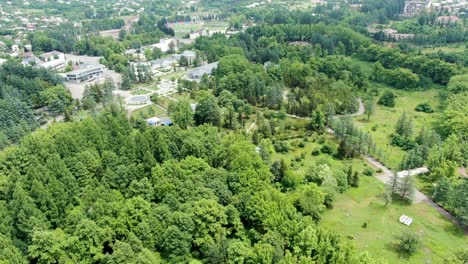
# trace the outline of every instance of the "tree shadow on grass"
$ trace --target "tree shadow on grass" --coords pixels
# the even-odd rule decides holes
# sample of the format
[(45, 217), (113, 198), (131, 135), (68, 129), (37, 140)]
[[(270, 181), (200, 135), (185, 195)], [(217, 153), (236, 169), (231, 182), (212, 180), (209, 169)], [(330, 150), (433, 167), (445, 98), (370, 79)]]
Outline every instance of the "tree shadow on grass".
[(412, 204), (413, 203), (409, 200), (405, 198), (400, 198), (402, 197), (398, 194), (392, 194), (392, 204), (403, 206), (411, 206)]

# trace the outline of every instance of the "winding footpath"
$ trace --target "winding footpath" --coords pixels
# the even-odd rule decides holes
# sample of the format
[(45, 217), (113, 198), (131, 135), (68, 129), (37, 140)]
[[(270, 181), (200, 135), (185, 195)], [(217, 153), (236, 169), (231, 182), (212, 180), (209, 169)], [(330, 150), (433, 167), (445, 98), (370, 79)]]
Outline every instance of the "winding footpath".
[[(419, 203), (426, 202), (444, 216), (464, 231), (465, 235), (468, 235), (468, 226), (463, 226), (456, 218), (443, 208), (430, 199), (430, 198), (415, 188), (413, 203), (417, 204)], [(385, 184), (389, 182), (391, 177), (394, 175), (392, 171), (380, 162), (371, 156), (364, 156), (365, 160), (378, 169), (379, 169), (383, 172), (375, 177), (380, 181)], [(397, 172), (397, 177), (403, 177), (407, 175), (413, 176), (421, 174), (428, 173), (429, 171), (427, 167), (422, 167), (413, 169)], [(358, 98), (359, 108), (357, 112), (346, 116), (354, 117), (362, 115), (365, 113), (365, 108), (361, 98)], [(301, 117), (293, 115), (288, 114), (287, 116), (292, 118), (303, 119), (311, 119), (308, 117)], [(335, 131), (331, 128), (327, 126), (327, 133), (334, 135)], [(337, 118), (341, 116), (334, 116)]]

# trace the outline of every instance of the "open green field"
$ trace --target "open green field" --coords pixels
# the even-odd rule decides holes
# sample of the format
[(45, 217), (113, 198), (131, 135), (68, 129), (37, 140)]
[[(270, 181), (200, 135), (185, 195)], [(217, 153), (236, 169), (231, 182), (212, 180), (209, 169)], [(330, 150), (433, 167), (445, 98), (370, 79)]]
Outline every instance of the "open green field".
[(228, 22), (222, 21), (207, 21), (209, 22), (199, 23), (178, 23), (173, 25), (173, 27), (176, 37), (182, 37), (190, 32), (200, 30), (204, 28), (208, 30), (209, 31), (224, 31), (228, 26)]
[(207, 21), (209, 22), (205, 22), (205, 28), (210, 31), (222, 31), (226, 30), (229, 25), (229, 23), (225, 21)]
[(188, 92), (185, 92), (181, 93), (175, 93), (171, 96), (175, 99), (180, 100), (185, 100), (189, 102), (190, 103), (195, 103), (196, 101), (196, 100), (191, 98), (189, 93)]
[[(423, 127), (428, 128), (433, 128), (437, 121), (439, 101), (438, 98), (438, 91), (433, 89), (422, 91), (408, 91), (386, 88), (393, 91), (397, 97), (395, 107), (391, 108), (377, 105), (375, 108), (375, 113), (371, 116), (370, 121), (367, 121), (365, 116), (359, 116), (354, 118), (355, 124), (371, 134), (378, 147), (385, 151), (386, 158), (382, 162), (392, 169), (396, 169), (401, 161), (405, 153), (400, 147), (394, 147), (390, 145), (390, 135), (394, 132), (397, 121), (404, 112), (413, 117), (413, 121), (414, 131), (413, 135), (416, 136)], [(417, 112), (414, 110), (417, 105), (425, 102), (429, 103), (436, 112), (430, 114), (421, 112)], [(385, 91), (381, 89), (381, 94)], [(372, 128), (376, 128), (374, 132)]]
[(169, 107), (170, 102), (174, 101), (166, 97), (159, 97), (157, 103), (160, 106), (166, 109)]
[(435, 53), (440, 51), (443, 52), (462, 52), (466, 50), (466, 49), (465, 45), (461, 44), (462, 45), (449, 45), (440, 47), (436, 47), (426, 48), (422, 49), (422, 53), (425, 54)]
[(182, 32), (186, 33), (192, 31), (200, 30), (204, 26), (200, 23), (178, 23), (173, 25), (173, 28), (176, 34), (178, 32)]
[(150, 105), (143, 108), (136, 110), (131, 113), (131, 117), (134, 118), (148, 118), (165, 114), (165, 111), (159, 107), (155, 105)]
[(316, 4), (309, 0), (291, 0), (293, 1), (287, 0), (273, 0), (272, 3), (284, 5), (288, 7), (290, 9), (307, 9), (316, 6)]
[[(426, 203), (422, 203), (409, 206), (397, 204), (389, 204), (386, 208), (380, 196), (384, 191), (384, 185), (374, 177), (362, 176), (359, 188), (351, 188), (342, 194), (338, 194), (333, 210), (325, 211), (321, 224), (324, 228), (333, 230), (345, 236), (353, 237), (354, 244), (358, 249), (367, 250), (372, 257), (385, 259), (389, 263), (444, 263), (445, 258), (466, 248), (468, 241), (467, 237), (454, 225)], [(410, 231), (419, 235), (422, 241), (421, 247), (413, 256), (408, 259), (400, 257), (395, 250), (395, 236), (405, 231)], [(408, 215), (414, 219), (411, 226), (406, 226), (397, 221), (402, 214)], [(367, 228), (362, 228), (363, 222), (367, 222)]]

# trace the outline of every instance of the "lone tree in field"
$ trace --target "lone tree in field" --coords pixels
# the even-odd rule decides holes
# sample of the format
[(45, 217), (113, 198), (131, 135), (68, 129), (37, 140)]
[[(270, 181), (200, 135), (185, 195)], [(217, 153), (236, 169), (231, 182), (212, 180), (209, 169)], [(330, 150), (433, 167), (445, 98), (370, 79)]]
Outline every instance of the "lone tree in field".
[(390, 186), (386, 186), (385, 191), (384, 195), (383, 193), (383, 198), (385, 202), (385, 206), (386, 206), (393, 201), (393, 194), (390, 188), (388, 187)]
[(399, 191), (401, 199), (406, 200), (411, 203), (413, 201), (414, 195), (414, 181), (413, 177), (408, 174), (407, 173), (400, 181), (400, 189)]
[(312, 129), (320, 134), (323, 134), (325, 130), (326, 118), (325, 114), (320, 110), (318, 109), (313, 111), (311, 116), (312, 124), (311, 122)]
[(367, 121), (371, 120), (370, 119), (370, 116), (374, 114), (375, 110), (374, 102), (374, 98), (371, 96), (370, 96), (365, 100), (364, 104), (365, 108), (365, 113), (367, 116)]
[(386, 206), (393, 201), (393, 196), (396, 192), (397, 194), (399, 189), (399, 184), (398, 177), (396, 173), (397, 172), (393, 172), (390, 177), (388, 182), (386, 184), (385, 188), (385, 192), (383, 195), (384, 200), (385, 202), (385, 206)]
[(355, 188), (359, 187), (359, 175), (357, 171), (354, 171), (353, 175), (352, 176), (352, 180), (350, 184), (353, 187), (357, 187)]
[(413, 118), (409, 116), (408, 117), (405, 111), (400, 117), (398, 120), (396, 127), (396, 133), (401, 136), (405, 139), (407, 139), (411, 137), (413, 133)]

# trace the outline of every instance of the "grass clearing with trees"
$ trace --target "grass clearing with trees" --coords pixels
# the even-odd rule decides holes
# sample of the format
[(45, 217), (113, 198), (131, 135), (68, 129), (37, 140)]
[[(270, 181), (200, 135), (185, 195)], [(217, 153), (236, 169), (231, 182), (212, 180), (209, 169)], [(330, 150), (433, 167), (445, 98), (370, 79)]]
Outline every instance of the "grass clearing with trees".
[[(333, 209), (325, 211), (320, 226), (336, 231), (345, 236), (352, 237), (355, 245), (358, 249), (367, 250), (372, 257), (385, 259), (389, 263), (444, 263), (444, 259), (463, 250), (468, 242), (467, 237), (453, 224), (429, 205), (425, 203), (414, 204), (409, 206), (400, 204), (396, 202), (385, 207), (384, 202), (380, 197), (384, 192), (384, 185), (375, 178), (362, 176), (359, 188), (352, 188), (341, 194), (337, 194)], [(414, 255), (409, 259), (401, 258), (397, 250), (397, 237), (404, 232), (411, 232), (418, 235), (421, 240), (421, 245)], [(413, 218), (413, 222), (410, 227), (399, 223), (398, 218), (404, 214)], [(365, 228), (362, 226), (367, 223)]]
[(136, 118), (143, 117), (144, 119), (165, 114), (165, 111), (163, 110), (159, 107), (155, 105), (150, 105), (139, 109), (138, 109), (132, 112), (131, 116), (132, 118)]
[[(330, 135), (322, 135), (324, 136), (298, 138), (285, 140), (281, 141), (289, 145), (289, 151), (286, 153), (274, 153), (271, 160), (275, 161), (283, 159), (289, 164), (290, 168), (301, 174), (305, 174), (309, 168), (309, 165), (319, 163), (324, 163), (328, 165), (332, 168), (341, 168), (345, 169), (350, 166), (352, 166), (354, 170), (362, 172), (365, 168), (370, 168), (362, 159), (358, 158), (354, 159), (342, 160), (336, 159), (330, 155), (322, 152), (321, 150), (325, 145), (330, 146), (335, 152), (338, 146), (334, 137)], [(314, 150), (318, 155), (313, 154)], [(307, 142), (303, 140), (307, 138)], [(322, 141), (323, 139), (323, 143), (319, 143)]]
[[(429, 129), (434, 127), (437, 121), (439, 100), (438, 95), (439, 90), (433, 89), (422, 91), (407, 91), (388, 88), (384, 89), (380, 89), (380, 95), (387, 90), (391, 90), (396, 96), (394, 108), (376, 105), (374, 113), (367, 122), (367, 116), (358, 116), (354, 118), (356, 126), (360, 127), (365, 131), (370, 133), (374, 139), (378, 147), (385, 151), (385, 158), (382, 162), (392, 169), (396, 169), (403, 158), (405, 152), (402, 148), (390, 145), (390, 135), (395, 132), (395, 127), (400, 116), (405, 112), (409, 116), (413, 117), (413, 137), (416, 136), (423, 127)], [(423, 103), (428, 103), (435, 110), (434, 113), (427, 113), (415, 111), (416, 106)]]

